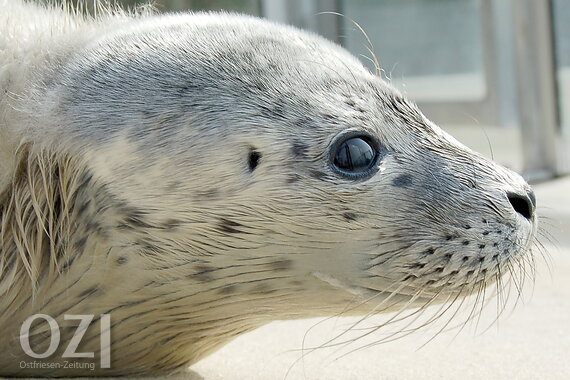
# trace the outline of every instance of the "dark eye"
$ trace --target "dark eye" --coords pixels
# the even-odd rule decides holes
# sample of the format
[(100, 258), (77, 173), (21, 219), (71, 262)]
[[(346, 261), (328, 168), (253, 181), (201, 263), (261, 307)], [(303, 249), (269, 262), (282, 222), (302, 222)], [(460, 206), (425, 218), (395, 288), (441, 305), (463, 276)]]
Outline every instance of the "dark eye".
[(345, 140), (339, 144), (334, 154), (333, 165), (337, 168), (344, 172), (352, 173), (357, 175), (360, 173), (368, 171), (375, 161), (378, 152), (373, 148), (372, 144), (362, 137), (353, 137)]
[(378, 169), (377, 163), (386, 151), (383, 146), (375, 136), (363, 131), (352, 130), (339, 134), (331, 144), (329, 152), (329, 164), (331, 169), (339, 175), (351, 180), (359, 180), (371, 177)]

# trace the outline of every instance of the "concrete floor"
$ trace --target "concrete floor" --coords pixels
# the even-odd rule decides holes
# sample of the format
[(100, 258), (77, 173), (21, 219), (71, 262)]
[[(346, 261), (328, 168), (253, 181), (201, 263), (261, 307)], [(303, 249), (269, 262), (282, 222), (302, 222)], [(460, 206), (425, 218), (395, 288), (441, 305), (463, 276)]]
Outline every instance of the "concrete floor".
[[(496, 313), (492, 306), (484, 312), (478, 324), (472, 323), (458, 333), (458, 329), (443, 332), (426, 345), (421, 346), (440, 330), (429, 328), (395, 341), (369, 347), (347, 354), (352, 349), (356, 349), (377, 340), (378, 336), (335, 349), (320, 349), (302, 357), (303, 338), (306, 338), (305, 347), (323, 344), (340, 333), (358, 318), (335, 318), (319, 324), (317, 320), (307, 320), (276, 322), (240, 337), (219, 351), (192, 367), (193, 373), (180, 378), (209, 380), (218, 379), (376, 379), (570, 379), (570, 235), (570, 178), (535, 185), (543, 227), (553, 235), (554, 242), (541, 238), (551, 257), (550, 271), (543, 261), (538, 264), (535, 288), (530, 283), (525, 286), (524, 296), (515, 309), (502, 315), (497, 323), (493, 323)], [(385, 315), (370, 322), (386, 320)]]

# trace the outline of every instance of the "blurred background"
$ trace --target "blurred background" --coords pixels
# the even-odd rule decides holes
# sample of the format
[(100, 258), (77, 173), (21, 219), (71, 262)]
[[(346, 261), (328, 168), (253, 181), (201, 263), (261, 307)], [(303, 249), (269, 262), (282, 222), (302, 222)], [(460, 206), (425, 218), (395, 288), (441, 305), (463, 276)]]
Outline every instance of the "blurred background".
[[(373, 69), (370, 50), (376, 54), (382, 68), (382, 76), (391, 82), (410, 98), (417, 102), (426, 115), (467, 145), (505, 165), (522, 173), (528, 179), (536, 182), (569, 173), (568, 139), (570, 135), (570, 30), (570, 1), (564, 0), (254, 0), (155, 0), (154, 4), (161, 11), (200, 10), (224, 10), (250, 14), (301, 27), (318, 33), (342, 45), (362, 59), (363, 63)], [(144, 0), (120, 0), (124, 4), (130, 6), (149, 2)], [(361, 29), (368, 35), (371, 45)]]

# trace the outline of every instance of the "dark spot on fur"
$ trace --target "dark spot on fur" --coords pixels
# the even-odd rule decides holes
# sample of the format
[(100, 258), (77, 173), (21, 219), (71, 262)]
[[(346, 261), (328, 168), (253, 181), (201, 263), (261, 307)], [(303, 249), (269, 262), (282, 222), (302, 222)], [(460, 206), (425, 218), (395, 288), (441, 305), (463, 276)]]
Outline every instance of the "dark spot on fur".
[(81, 204), (82, 205), (78, 208), (77, 215), (79, 217), (81, 217), (89, 207), (92, 201), (88, 200)]
[(497, 247), (498, 245), (498, 243), (493, 243), (493, 247)]
[(465, 239), (462, 243), (462, 245), (466, 246), (470, 244), (470, 242), (466, 240)]
[(86, 230), (90, 232), (95, 232), (100, 228), (100, 224), (96, 222), (90, 221), (92, 222), (87, 223), (86, 226)]
[(324, 172), (317, 170), (310, 170), (310, 172), (309, 173), (311, 177), (320, 180), (326, 178), (327, 176)]
[(487, 246), (485, 244), (481, 244), (478, 246), (480, 249), (483, 249)]
[(255, 89), (261, 92), (263, 92), (267, 91), (267, 86), (263, 81), (257, 80), (258, 81), (254, 81), (253, 84), (252, 84)]
[(364, 122), (369, 122), (370, 119), (368, 115), (366, 114), (358, 114), (353, 116), (351, 116), (355, 119), (360, 120)]
[(435, 273), (442, 273), (444, 269), (443, 267), (439, 267), (435, 269), (434, 272)]
[(134, 228), (133, 226), (127, 223), (121, 223), (117, 224), (117, 229), (122, 230), (133, 230)]
[(489, 231), (484, 231), (482, 234), (482, 235), (487, 236), (489, 233)]
[(347, 98), (345, 101), (345, 105), (346, 104), (350, 107), (354, 107), (356, 106), (356, 102), (352, 99), (351, 98)]
[(473, 275), (475, 273), (473, 272), (475, 271), (471, 270), (469, 271), (468, 271), (466, 275), (468, 276), (468, 277)]
[(229, 226), (236, 227), (242, 226), (243, 225), (238, 222), (236, 222), (226, 218), (221, 218), (220, 220), (225, 224)]
[(449, 273), (450, 276), (454, 276), (458, 274), (460, 272), (457, 270), (455, 270)]
[(158, 246), (153, 242), (146, 239), (137, 239), (136, 243), (141, 249), (140, 248), (140, 253), (141, 253), (148, 256), (159, 256), (162, 252)]
[(464, 225), (464, 229), (468, 230), (472, 228), (470, 225)]
[(357, 218), (357, 214), (356, 214), (352, 212), (346, 212), (344, 213), (343, 214), (343, 218), (348, 221), (355, 221)]
[(252, 293), (265, 294), (269, 294), (275, 292), (276, 290), (271, 288), (268, 284), (262, 283), (255, 285), (251, 291)]
[(434, 248), (431, 248), (427, 249), (425, 252), (424, 250), (424, 255), (431, 255), (435, 253), (435, 249)]
[(415, 275), (411, 274), (409, 275), (402, 280), (405, 282), (412, 280), (416, 280), (418, 277)]
[(485, 260), (485, 256), (480, 256), (478, 259), (479, 263), (483, 263)]
[(452, 254), (450, 253), (448, 253), (444, 255), (444, 258), (447, 259), (448, 262), (452, 257)]
[(220, 231), (224, 232), (225, 233), (240, 233), (244, 232), (240, 230), (235, 227), (242, 227), (242, 224), (239, 223), (228, 219), (226, 218), (220, 218), (220, 221), (218, 225)]
[[(301, 126), (302, 126), (307, 130), (312, 130), (320, 128), (323, 124), (316, 121), (311, 117), (304, 116), (302, 117), (297, 118), (294, 120), (294, 124)], [(313, 109), (312, 106), (308, 106), (312, 108), (309, 109)]]
[(197, 83), (186, 83), (182, 84), (176, 89), (177, 91), (180, 95), (184, 95), (188, 93), (198, 93), (202, 92), (207, 88), (204, 84), (200, 82), (195, 82)]
[(219, 289), (218, 293), (224, 295), (234, 294), (238, 290), (238, 286), (234, 284), (230, 284), (230, 285), (225, 286), (220, 289)]
[(401, 188), (406, 188), (412, 185), (413, 179), (412, 181), (412, 176), (409, 174), (402, 174), (395, 178), (392, 182), (393, 186)]
[(175, 219), (167, 219), (167, 220), (161, 223), (161, 227), (166, 230), (173, 230), (177, 228), (183, 224), (182, 221)]
[(468, 256), (464, 256), (462, 259), (463, 262), (466, 262), (470, 259), (469, 258)]
[(87, 232), (93, 233), (96, 234), (101, 237), (106, 238), (108, 237), (108, 232), (99, 222), (93, 221), (88, 222), (85, 227)]
[(93, 286), (79, 293), (79, 298), (85, 298), (91, 296), (100, 291), (100, 288), (97, 286)]
[(493, 255), (492, 259), (495, 260), (497, 259), (499, 255), (498, 254), (494, 254), (496, 255)]
[(288, 184), (296, 183), (297, 182), (301, 180), (301, 176), (297, 174), (293, 174), (289, 176), (288, 175), (286, 182)]
[(86, 244), (87, 238), (87, 236), (84, 236), (76, 241), (74, 244), (74, 248), (79, 251), (82, 252), (84, 249)]
[(119, 257), (118, 257), (116, 261), (118, 263), (116, 264), (122, 265), (128, 262), (128, 258), (125, 256), (121, 256)]
[(216, 268), (205, 265), (198, 265), (193, 269), (197, 272), (187, 275), (187, 278), (194, 279), (196, 280), (205, 282), (212, 281), (214, 278), (212, 274), (215, 270), (215, 269)]
[(124, 220), (124, 224), (125, 224), (131, 228), (135, 229), (142, 228), (150, 228), (154, 227), (144, 220), (144, 213), (139, 211), (133, 211), (130, 215), (126, 216)]
[(445, 238), (445, 240), (449, 241), (453, 239), (453, 236), (451, 235), (446, 235)]
[(282, 260), (277, 260), (273, 262), (269, 263), (270, 268), (275, 271), (284, 271), (289, 270), (292, 268), (293, 264), (293, 260), (289, 259), (280, 259)]
[(175, 337), (176, 336), (169, 336), (171, 337), (167, 337), (163, 339), (161, 339), (159, 344), (161, 345), (165, 345), (172, 341)]
[(257, 167), (262, 156), (261, 153), (251, 148), (248, 159), (248, 165), (250, 172), (253, 172), (256, 168)]
[(296, 158), (304, 159), (307, 157), (308, 153), (308, 146), (304, 143), (298, 140), (295, 140), (292, 145), (291, 150), (292, 155)]
[(69, 269), (73, 263), (74, 259), (73, 257), (71, 260), (67, 261), (62, 265), (61, 270), (62, 273), (66, 273)]

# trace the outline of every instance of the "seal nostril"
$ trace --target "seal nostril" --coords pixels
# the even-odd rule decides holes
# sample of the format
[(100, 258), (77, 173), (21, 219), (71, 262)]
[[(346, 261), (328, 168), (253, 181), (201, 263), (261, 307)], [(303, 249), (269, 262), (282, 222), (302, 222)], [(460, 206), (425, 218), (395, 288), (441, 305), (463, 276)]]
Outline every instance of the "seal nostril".
[(507, 197), (514, 210), (529, 220), (531, 219), (534, 213), (534, 203), (531, 198), (534, 198), (534, 194), (531, 192), (529, 192), (529, 196), (512, 193), (507, 193)]

